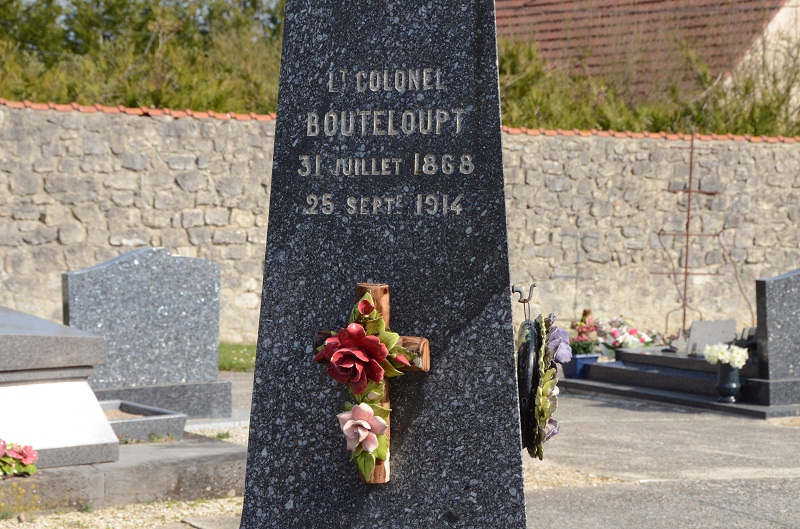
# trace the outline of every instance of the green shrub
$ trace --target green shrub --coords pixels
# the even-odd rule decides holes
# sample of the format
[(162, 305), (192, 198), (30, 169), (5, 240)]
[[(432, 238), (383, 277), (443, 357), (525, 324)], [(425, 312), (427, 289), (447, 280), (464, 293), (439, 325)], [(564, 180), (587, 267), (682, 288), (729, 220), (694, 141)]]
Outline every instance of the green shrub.
[(800, 47), (791, 45), (786, 37), (775, 36), (769, 45), (778, 59), (761, 60), (757, 57), (739, 67), (728, 79), (712, 79), (708, 71), (690, 51), (686, 56), (687, 67), (696, 73), (698, 87), (706, 89), (700, 93), (683, 93), (673, 86), (661, 93), (653, 94), (647, 101), (635, 101), (622, 97), (616, 86), (601, 79), (572, 74), (566, 70), (552, 67), (539, 58), (535, 44), (501, 40), (498, 54), (501, 98), (504, 124), (515, 127), (667, 132), (768, 135), (800, 135), (800, 91), (797, 87), (800, 79)]
[(225, 0), (204, 0), (184, 3), (149, 0), (70, 0), (54, 4), (52, 0), (8, 0), (19, 8), (0, 15), (0, 96), (14, 100), (50, 101), (69, 103), (164, 107), (183, 109), (268, 113), (276, 110), (280, 54), (280, 27), (282, 16), (272, 2), (235, 3)]
[[(6, 0), (0, 14), (0, 98), (45, 102), (120, 105), (267, 114), (276, 110), (282, 34), (284, 0), (235, 1), (231, 0), (199, 0), (192, 2), (164, 0)], [(592, 129), (627, 131), (724, 133), (792, 136), (800, 134), (800, 96), (797, 88), (800, 77), (800, 48), (792, 38), (776, 36), (755, 53), (728, 78), (714, 78), (690, 48), (684, 51), (687, 71), (692, 72), (702, 93), (685, 93), (671, 85), (644, 102), (629, 98), (623, 81), (586, 77), (542, 61), (534, 44), (503, 40), (499, 42), (499, 70), (503, 120), (506, 125), (531, 128)]]

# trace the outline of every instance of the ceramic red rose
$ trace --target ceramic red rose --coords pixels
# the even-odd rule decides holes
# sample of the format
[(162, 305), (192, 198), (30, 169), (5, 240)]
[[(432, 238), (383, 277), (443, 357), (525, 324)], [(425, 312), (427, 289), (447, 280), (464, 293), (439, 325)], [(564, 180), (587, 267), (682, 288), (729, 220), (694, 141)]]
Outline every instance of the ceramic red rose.
[(394, 363), (398, 365), (405, 366), (410, 366), (410, 362), (409, 361), (405, 356), (401, 354), (397, 354), (394, 358)]
[(375, 307), (370, 301), (366, 299), (362, 299), (358, 304), (357, 308), (359, 312), (362, 316), (369, 316), (375, 308)]
[(328, 374), (338, 382), (350, 384), (355, 395), (363, 393), (369, 380), (379, 383), (383, 381), (384, 371), (380, 364), (385, 360), (388, 354), (386, 347), (377, 336), (367, 336), (363, 326), (353, 323), (327, 339), (323, 348), (315, 357), (313, 361), (322, 362), (328, 361)]

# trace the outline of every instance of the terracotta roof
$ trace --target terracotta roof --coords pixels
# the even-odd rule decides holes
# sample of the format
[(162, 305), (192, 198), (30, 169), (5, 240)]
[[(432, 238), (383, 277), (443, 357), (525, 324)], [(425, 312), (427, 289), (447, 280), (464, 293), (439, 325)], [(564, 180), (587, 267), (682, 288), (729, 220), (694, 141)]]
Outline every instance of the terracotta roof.
[(86, 113), (94, 113), (99, 112), (113, 114), (123, 114), (152, 117), (165, 116), (171, 116), (175, 118), (192, 117), (198, 119), (207, 119), (251, 121), (270, 121), (276, 119), (276, 114), (234, 113), (225, 113), (210, 111), (177, 110), (164, 108), (160, 109), (145, 107), (106, 106), (101, 104), (89, 105), (80, 105), (76, 103), (64, 104), (58, 104), (53, 102), (45, 103), (36, 103), (26, 100), (21, 102), (7, 100), (0, 97), (0, 105), (15, 109), (52, 110), (63, 112), (69, 112), (76, 111)]
[[(211, 111), (203, 111), (160, 109), (141, 107), (107, 106), (99, 104), (91, 105), (44, 103), (34, 103), (27, 100), (20, 102), (0, 98), (0, 105), (15, 109), (50, 110), (69, 112), (124, 114), (146, 117), (171, 116), (175, 118), (215, 119), (224, 120), (231, 119), (245, 121), (270, 121), (276, 119), (276, 114), (253, 114), (222, 113)], [(502, 131), (514, 135), (524, 134), (532, 136), (562, 136), (567, 137), (576, 136), (587, 137), (591, 136), (606, 137), (662, 139), (687, 141), (691, 138), (691, 134), (674, 134), (663, 132), (625, 132), (592, 130), (532, 129), (503, 126)], [(726, 134), (722, 135), (713, 134), (705, 135), (696, 134), (695, 138), (706, 141), (710, 140), (723, 141), (727, 140), (774, 143), (800, 143), (800, 137), (774, 137)]]
[[(581, 130), (543, 129), (515, 128), (503, 126), (502, 130), (508, 134), (517, 135), (523, 134), (533, 136), (577, 136), (586, 137), (590, 136), (624, 138), (637, 138), (660, 139), (676, 141), (687, 141), (691, 139), (691, 134), (659, 132), (625, 132), (602, 130)], [(695, 139), (703, 141), (739, 141), (755, 143), (800, 143), (800, 136), (792, 137), (776, 136), (778, 137), (725, 134), (695, 134)]]
[(702, 65), (707, 66), (714, 77), (727, 72), (742, 59), (787, 0), (617, 0), (611, 3), (606, 0), (496, 0), (498, 34), (502, 36), (537, 42), (541, 58), (555, 65), (568, 65), (575, 70), (606, 79), (631, 90), (632, 94), (641, 96), (653, 90), (663, 90), (675, 81), (684, 90), (698, 87), (687, 57), (687, 51), (694, 52)]

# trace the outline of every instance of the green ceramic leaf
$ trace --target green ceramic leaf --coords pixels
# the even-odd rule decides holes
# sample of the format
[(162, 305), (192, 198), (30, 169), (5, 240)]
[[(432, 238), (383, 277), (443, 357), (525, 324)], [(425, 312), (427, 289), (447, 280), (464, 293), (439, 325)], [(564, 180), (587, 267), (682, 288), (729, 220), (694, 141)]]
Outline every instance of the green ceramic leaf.
[(389, 446), (388, 439), (385, 434), (377, 436), (378, 442), (378, 446), (373, 453), (377, 459), (386, 460), (388, 459)]
[(374, 404), (370, 404), (370, 407), (373, 409), (374, 415), (378, 416), (384, 419), (384, 420), (388, 419), (389, 415), (390, 415), (391, 409), (387, 408)]
[[(358, 404), (359, 403), (376, 404), (381, 401), (385, 393), (385, 387), (384, 383), (377, 384), (373, 381), (369, 381), (363, 393), (354, 396)], [(376, 393), (377, 397), (370, 398), (370, 393)]]
[(399, 345), (396, 345), (389, 350), (389, 355), (394, 358), (397, 354), (401, 354), (407, 358), (411, 362), (416, 358), (420, 356), (420, 355), (405, 348)]
[(386, 327), (384, 321), (382, 317), (376, 319), (372, 319), (367, 321), (365, 326), (366, 334), (369, 335), (378, 335), (382, 332), (384, 332)]
[(375, 456), (364, 451), (355, 458), (355, 461), (358, 468), (365, 480), (367, 480), (370, 478), (375, 466), (376, 460)]
[(395, 346), (399, 338), (399, 334), (393, 332), (383, 331), (378, 334), (378, 336), (381, 342), (386, 346), (387, 350), (391, 351)]
[(384, 371), (384, 376), (388, 378), (399, 376), (403, 376), (403, 373), (397, 370), (388, 360), (383, 360), (380, 364)]

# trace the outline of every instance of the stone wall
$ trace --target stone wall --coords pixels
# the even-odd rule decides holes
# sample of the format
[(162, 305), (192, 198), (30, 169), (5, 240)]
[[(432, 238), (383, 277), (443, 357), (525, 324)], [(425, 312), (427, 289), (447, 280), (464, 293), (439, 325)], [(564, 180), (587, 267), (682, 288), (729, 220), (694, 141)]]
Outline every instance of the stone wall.
[(200, 118), (178, 113), (178, 118), (155, 110), (145, 117), (85, 107), (54, 110), (0, 108), (0, 304), (61, 322), (61, 273), (94, 265), (139, 246), (163, 246), (178, 254), (213, 260), (221, 265), (221, 339), (254, 342), (256, 338), (267, 221), (275, 121), (262, 117), (199, 114)]
[(505, 136), (505, 159), (512, 281), (519, 283), (537, 282), (541, 309), (570, 318), (588, 307), (599, 317), (623, 316), (639, 326), (664, 332), (669, 314), (669, 331), (674, 334), (682, 323), (681, 298), (684, 286), (683, 268), (687, 253), (686, 237), (674, 234), (686, 231), (690, 161), (693, 157), (692, 188), (702, 194), (691, 194), (691, 233), (688, 250), (688, 320), (735, 318), (739, 328), (755, 324), (755, 280), (800, 268), (800, 146), (795, 139), (702, 136), (691, 153), (689, 136), (596, 133), (587, 134), (540, 132)]
[[(97, 264), (138, 246), (163, 246), (178, 254), (205, 258), (219, 263), (222, 269), (221, 336), (224, 340), (252, 342), (256, 339), (263, 259), (266, 236), (274, 122), (266, 116), (174, 112), (133, 109), (21, 104), (0, 102), (0, 305), (61, 321), (61, 273)], [(539, 284), (535, 297), (544, 311), (555, 311), (565, 320), (589, 307), (600, 317), (624, 315), (638, 325), (663, 331), (666, 313), (679, 307), (684, 278), (658, 274), (682, 267), (686, 239), (669, 233), (684, 231), (690, 153), (686, 139), (551, 131), (528, 133), (504, 133), (511, 274), (515, 284)], [(747, 301), (754, 305), (754, 280), (800, 267), (800, 147), (793, 141), (756, 138), (710, 139), (695, 142), (693, 187), (716, 195), (692, 195), (692, 232), (711, 236), (691, 238), (688, 259), (691, 272), (716, 275), (694, 275), (689, 278), (690, 318), (736, 318), (740, 327), (752, 323)], [(671, 331), (680, 327), (681, 311), (670, 314)], [(738, 290), (737, 275), (745, 294)]]

